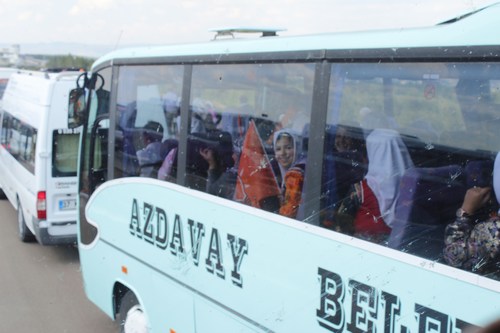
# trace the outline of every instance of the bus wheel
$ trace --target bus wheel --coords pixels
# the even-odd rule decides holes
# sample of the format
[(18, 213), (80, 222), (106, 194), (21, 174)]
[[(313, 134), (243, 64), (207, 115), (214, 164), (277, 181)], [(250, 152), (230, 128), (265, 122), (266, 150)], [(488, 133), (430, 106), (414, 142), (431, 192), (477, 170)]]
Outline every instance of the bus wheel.
[(19, 237), (22, 242), (30, 242), (34, 241), (35, 238), (33, 234), (28, 228), (26, 225), (23, 214), (21, 204), (18, 198), (17, 209), (17, 215), (18, 225)]
[(148, 331), (147, 322), (145, 314), (140, 304), (135, 295), (132, 291), (127, 291), (123, 297), (120, 304), (119, 316), (120, 324), (120, 333), (147, 333)]

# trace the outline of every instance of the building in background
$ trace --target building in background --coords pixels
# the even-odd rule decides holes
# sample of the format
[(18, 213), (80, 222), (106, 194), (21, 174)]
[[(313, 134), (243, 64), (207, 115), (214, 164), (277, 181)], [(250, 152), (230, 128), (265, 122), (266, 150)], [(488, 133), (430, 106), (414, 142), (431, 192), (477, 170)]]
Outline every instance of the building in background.
[(28, 68), (44, 68), (47, 63), (47, 57), (42, 55), (38, 56), (34, 55), (21, 54), (21, 49), (19, 44), (15, 44), (8, 46), (0, 47), (0, 67), (5, 67)]
[(10, 67), (13, 66), (18, 66), (19, 60), (20, 62), (20, 45), (18, 44), (14, 44), (9, 47), (0, 48), (0, 66)]

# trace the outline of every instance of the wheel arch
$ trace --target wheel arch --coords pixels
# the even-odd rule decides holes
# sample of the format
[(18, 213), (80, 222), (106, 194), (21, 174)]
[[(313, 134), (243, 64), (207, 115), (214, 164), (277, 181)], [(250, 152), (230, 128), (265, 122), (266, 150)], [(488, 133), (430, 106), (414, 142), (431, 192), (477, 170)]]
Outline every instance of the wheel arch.
[(128, 287), (122, 283), (120, 282), (115, 282), (113, 289), (113, 314), (115, 321), (117, 318), (117, 316), (120, 310), (121, 302), (121, 301), (125, 294), (129, 291), (130, 291), (134, 292)]

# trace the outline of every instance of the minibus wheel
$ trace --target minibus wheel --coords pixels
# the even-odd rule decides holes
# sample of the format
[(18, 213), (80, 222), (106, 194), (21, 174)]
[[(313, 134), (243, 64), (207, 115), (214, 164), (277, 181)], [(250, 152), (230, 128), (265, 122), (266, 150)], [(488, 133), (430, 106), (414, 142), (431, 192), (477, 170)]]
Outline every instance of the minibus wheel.
[(120, 329), (120, 333), (148, 333), (148, 327), (147, 323), (146, 316), (140, 304), (135, 295), (132, 291), (127, 291), (121, 300), (119, 311)]
[(28, 228), (26, 225), (20, 201), (19, 202), (19, 198), (17, 201), (17, 215), (18, 225), (19, 237), (22, 242), (30, 242), (34, 241), (35, 238), (33, 234)]

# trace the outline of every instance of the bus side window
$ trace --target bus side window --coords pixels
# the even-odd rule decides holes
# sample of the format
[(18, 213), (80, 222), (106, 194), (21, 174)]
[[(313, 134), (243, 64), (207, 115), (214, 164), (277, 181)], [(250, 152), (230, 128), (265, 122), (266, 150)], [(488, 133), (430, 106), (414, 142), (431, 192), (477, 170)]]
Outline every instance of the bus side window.
[[(179, 108), (181, 104), (180, 96), (182, 87), (184, 66), (124, 66), (119, 68), (118, 79), (119, 84), (117, 88), (115, 144), (115, 177), (131, 177), (136, 176), (149, 177), (171, 181), (176, 181), (176, 158), (169, 169), (168, 175), (162, 174), (160, 170), (165, 159), (172, 149), (177, 148), (180, 125)], [(155, 128), (149, 128), (153, 123)]]
[[(446, 228), (456, 220), (456, 213), (463, 203), (466, 192), (473, 187), (492, 187), (492, 161), (499, 149), (497, 130), (499, 83), (485, 73), (496, 73), (491, 66), (479, 63), (460, 63), (360, 64), (352, 63), (333, 66), (332, 71), (323, 168), (322, 211), (323, 226), (339, 231), (338, 224), (344, 221), (338, 213), (346, 204), (345, 197), (366, 199), (366, 189), (358, 186), (357, 192), (346, 193), (345, 185), (357, 181), (363, 172), (354, 172), (361, 163), (355, 159), (355, 155), (342, 147), (347, 147), (352, 138), (338, 138), (344, 127), (362, 130), (368, 139), (379, 127), (397, 129), (413, 163), (405, 170), (398, 173), (400, 178), (398, 188), (387, 199), (394, 203), (391, 215), (380, 213), (390, 230), (382, 243), (403, 252), (433, 260), (444, 261), (443, 251), (449, 239), (444, 237)], [(498, 209), (497, 203), (490, 202), (477, 212), (478, 216), (487, 216)], [(368, 173), (375, 159), (370, 157), (368, 146)]]
[[(194, 66), (191, 93), (191, 140), (197, 135), (210, 135), (219, 131), (232, 140), (233, 149), (225, 149), (223, 160), (234, 161), (234, 167), (226, 163), (231, 181), (236, 174), (233, 200), (279, 214), (281, 205), (284, 201), (285, 189), (282, 185), (286, 169), (295, 166), (298, 175), (302, 174), (306, 163), (306, 154), (300, 147), (303, 139), (302, 132), (306, 124), (310, 122), (312, 94), (312, 82), (314, 82), (314, 64), (288, 63), (290, 64), (206, 65)], [(198, 142), (188, 140), (188, 167), (187, 174), (192, 178), (187, 186), (211, 193), (210, 184), (213, 180), (210, 173), (206, 173), (207, 164), (195, 171), (195, 160), (200, 156)], [(277, 175), (280, 168), (274, 147), (275, 132), (286, 129), (294, 133), (293, 156), (286, 165), (281, 176)], [(293, 197), (297, 199), (285, 215), (296, 218), (300, 204), (303, 177), (298, 177), (296, 183), (301, 185), (293, 190)]]
[(90, 156), (89, 164), (92, 168), (89, 168), (89, 181), (90, 191), (93, 192), (96, 188), (107, 180), (107, 167), (108, 145), (108, 140), (109, 120), (107, 116), (96, 119), (90, 134), (90, 151), (94, 152)]

